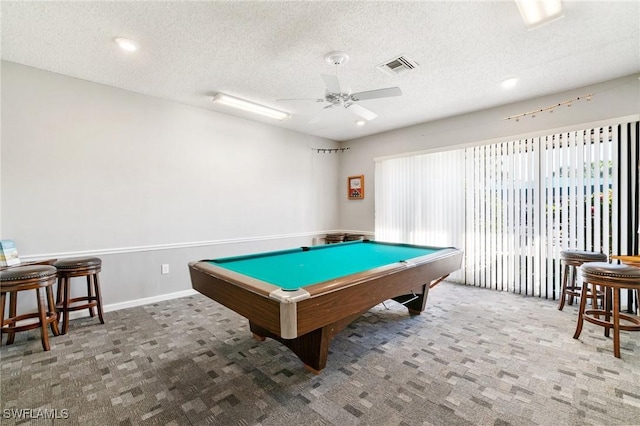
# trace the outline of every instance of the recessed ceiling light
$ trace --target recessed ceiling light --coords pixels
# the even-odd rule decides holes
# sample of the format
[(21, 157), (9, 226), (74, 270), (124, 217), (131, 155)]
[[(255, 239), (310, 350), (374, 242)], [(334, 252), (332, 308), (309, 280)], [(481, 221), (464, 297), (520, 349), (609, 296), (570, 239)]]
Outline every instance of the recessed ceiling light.
[(365, 120), (358, 120), (354, 123), (356, 123), (356, 125), (360, 126), (364, 126), (366, 122)]
[(516, 85), (519, 80), (519, 78), (515, 77), (511, 77), (513, 78), (508, 78), (504, 80), (501, 82), (501, 86), (506, 89), (511, 88), (512, 88)]
[(138, 43), (132, 40), (125, 38), (124, 38), (119, 37), (114, 39), (114, 41), (121, 49), (126, 51), (129, 52), (133, 52), (138, 51), (139, 47)]

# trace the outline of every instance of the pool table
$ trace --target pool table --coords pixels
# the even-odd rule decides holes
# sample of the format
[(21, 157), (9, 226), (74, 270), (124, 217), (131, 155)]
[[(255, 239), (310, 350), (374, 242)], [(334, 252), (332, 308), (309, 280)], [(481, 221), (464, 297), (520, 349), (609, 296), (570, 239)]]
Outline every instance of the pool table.
[(274, 338), (289, 348), (304, 362), (306, 368), (318, 374), (326, 365), (331, 338), (372, 307), (388, 299), (392, 299), (405, 305), (411, 315), (417, 315), (424, 310), (430, 286), (460, 268), (463, 253), (459, 249), (388, 243), (362, 240), (356, 241), (200, 261), (189, 263), (192, 286), (196, 290), (248, 319), (251, 331), (256, 339)]

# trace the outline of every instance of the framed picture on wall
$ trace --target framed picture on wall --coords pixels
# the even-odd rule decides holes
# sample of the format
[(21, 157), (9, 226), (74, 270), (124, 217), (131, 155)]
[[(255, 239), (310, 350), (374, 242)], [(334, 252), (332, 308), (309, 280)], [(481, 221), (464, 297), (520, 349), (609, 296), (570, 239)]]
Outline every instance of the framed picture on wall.
[(364, 175), (357, 176), (348, 176), (348, 199), (364, 199)]

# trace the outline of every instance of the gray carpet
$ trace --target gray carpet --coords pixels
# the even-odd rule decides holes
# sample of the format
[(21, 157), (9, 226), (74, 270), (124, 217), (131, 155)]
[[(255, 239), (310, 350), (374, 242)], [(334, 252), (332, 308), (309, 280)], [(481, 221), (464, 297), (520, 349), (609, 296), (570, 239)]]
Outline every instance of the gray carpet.
[(327, 367), (319, 376), (306, 371), (295, 355), (276, 341), (254, 341), (245, 319), (200, 295), (105, 314), (106, 325), (88, 317), (72, 321), (68, 335), (51, 338), (51, 352), (43, 352), (37, 332), (18, 333), (15, 344), (1, 347), (1, 424), (76, 425), (552, 425), (640, 425), (640, 333), (622, 333), (622, 359), (614, 359), (611, 340), (604, 337), (600, 327), (586, 323), (580, 340), (572, 339), (577, 315), (576, 304), (558, 312), (556, 302), (452, 284), (444, 282), (430, 292), (427, 309), (420, 317), (410, 317), (402, 306), (392, 301), (371, 310), (333, 339)]

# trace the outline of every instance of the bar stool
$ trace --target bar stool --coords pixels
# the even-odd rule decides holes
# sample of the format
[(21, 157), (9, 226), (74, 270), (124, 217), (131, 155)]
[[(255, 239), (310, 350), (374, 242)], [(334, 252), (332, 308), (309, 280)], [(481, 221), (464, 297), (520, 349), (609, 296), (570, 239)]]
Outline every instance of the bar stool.
[[(560, 253), (561, 260), (564, 266), (561, 295), (558, 309), (562, 310), (568, 295), (569, 299), (569, 305), (573, 304), (574, 297), (580, 297), (581, 293), (581, 286), (577, 284), (577, 270), (583, 263), (592, 262), (607, 262), (607, 255), (598, 252), (575, 250), (565, 250)], [(595, 307), (597, 303), (597, 299), (603, 299), (603, 292), (596, 292), (589, 295)], [(569, 282), (569, 273), (572, 279)]]
[[(53, 300), (52, 287), (56, 280), (57, 272), (56, 268), (52, 266), (36, 265), (32, 266), (19, 266), (0, 271), (0, 341), (3, 333), (8, 333), (7, 345), (12, 344), (16, 333), (37, 328), (41, 328), (41, 338), (43, 349), (48, 352), (50, 348), (47, 326), (50, 326), (54, 336), (59, 335), (55, 305)], [(17, 315), (17, 295), (19, 291), (36, 290), (38, 312)], [(6, 294), (9, 294), (9, 317), (5, 319)], [(22, 325), (18, 325), (19, 322), (37, 318), (38, 322), (32, 322)], [(44, 296), (40, 289), (45, 289), (47, 304), (45, 307)]]
[[(84, 257), (59, 260), (53, 265), (57, 268), (58, 284), (56, 303), (56, 309), (60, 316), (59, 321), (63, 322), (61, 334), (67, 334), (69, 323), (69, 312), (78, 310), (88, 309), (91, 317), (95, 316), (93, 308), (96, 307), (101, 324), (104, 324), (102, 303), (99, 280), (99, 274), (102, 262), (100, 258), (94, 257)], [(70, 298), (70, 279), (74, 277), (84, 277), (87, 276), (87, 296)]]
[[(582, 288), (583, 295), (581, 299), (576, 331), (573, 337), (577, 340), (581, 333), (584, 320), (605, 327), (605, 336), (609, 337), (609, 330), (613, 329), (614, 356), (620, 359), (620, 330), (633, 331), (640, 331), (640, 316), (624, 314), (620, 312), (620, 290), (625, 289), (636, 290), (636, 295), (640, 290), (640, 268), (626, 265), (618, 265), (601, 262), (594, 262), (581, 265), (581, 270), (584, 282)], [(586, 293), (589, 285), (593, 286), (591, 292), (595, 291), (595, 286), (599, 285), (604, 289), (607, 300), (602, 310), (595, 307), (586, 310)], [(613, 294), (613, 307), (608, 301)], [(599, 318), (604, 315), (604, 319)], [(622, 325), (621, 321), (626, 321)]]

